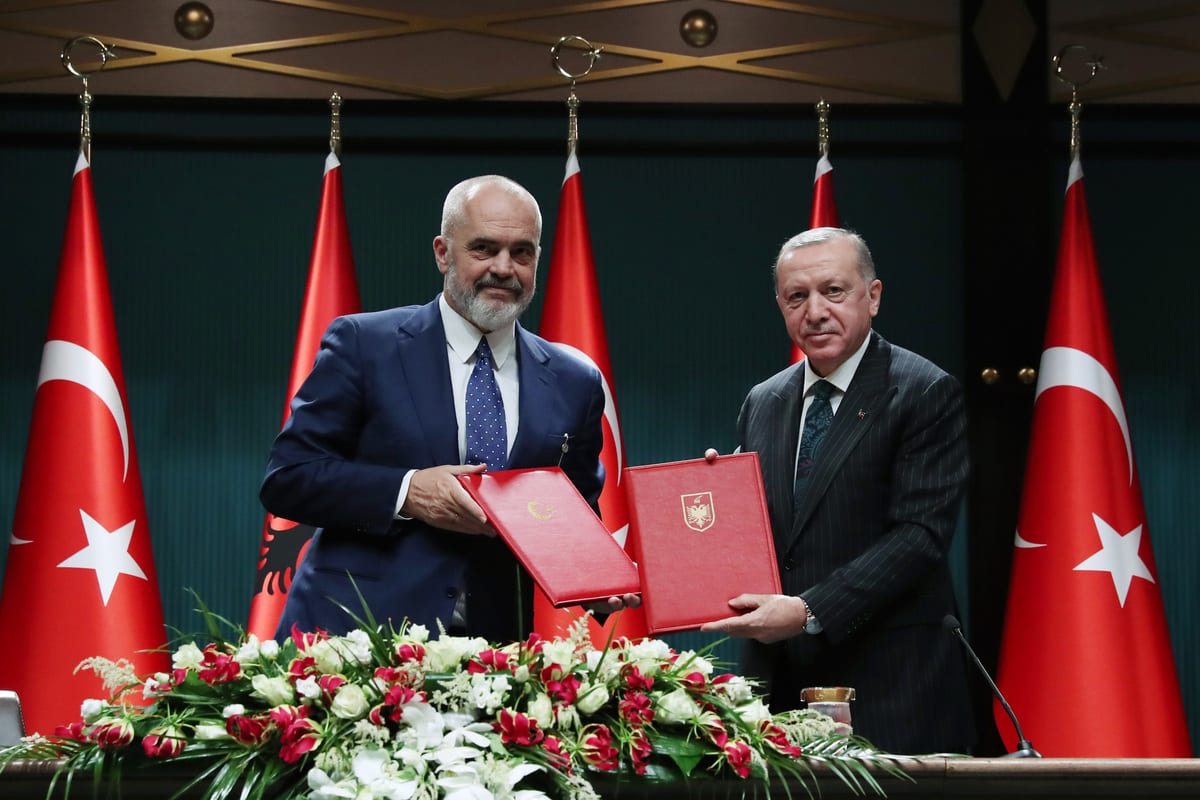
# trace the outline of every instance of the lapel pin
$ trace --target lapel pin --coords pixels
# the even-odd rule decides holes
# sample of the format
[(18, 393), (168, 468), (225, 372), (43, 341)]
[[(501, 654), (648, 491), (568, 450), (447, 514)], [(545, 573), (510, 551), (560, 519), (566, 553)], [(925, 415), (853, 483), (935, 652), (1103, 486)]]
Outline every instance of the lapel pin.
[(857, 413), (858, 418), (861, 420), (865, 419), (866, 415), (866, 414), (865, 410), (861, 409), (859, 409)]

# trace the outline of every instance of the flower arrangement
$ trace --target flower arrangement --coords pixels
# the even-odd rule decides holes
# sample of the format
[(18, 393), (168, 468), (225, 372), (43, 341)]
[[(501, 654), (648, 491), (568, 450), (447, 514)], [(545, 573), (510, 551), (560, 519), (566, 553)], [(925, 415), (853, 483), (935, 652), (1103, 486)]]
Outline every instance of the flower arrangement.
[(455, 800), (483, 798), (590, 800), (598, 796), (591, 780), (606, 774), (618, 780), (660, 781), (714, 777), (767, 780), (782, 777), (814, 782), (813, 763), (822, 763), (857, 792), (882, 792), (872, 768), (904, 778), (897, 761), (858, 737), (834, 734), (834, 721), (810, 710), (771, 714), (748, 679), (718, 671), (705, 653), (676, 652), (661, 640), (613, 640), (601, 651), (591, 645), (583, 619), (563, 638), (548, 640), (537, 636), (500, 646), (477, 638), (438, 636), (416, 625), (394, 630), (368, 624), (343, 636), (295, 631), (282, 643), (241, 635), (236, 642), (222, 640), (206, 611), (213, 642), (202, 647), (191, 641), (174, 650), (173, 671), (138, 680), (127, 663), (94, 658), (82, 664), (102, 676), (111, 698), (84, 701), (81, 719), (47, 737), (32, 736), (0, 754), (0, 768), (17, 759), (60, 758), (56, 780), (84, 771), (101, 780), (119, 781), (122, 766), (193, 762), (195, 778), (181, 790), (212, 800), (228, 798)]

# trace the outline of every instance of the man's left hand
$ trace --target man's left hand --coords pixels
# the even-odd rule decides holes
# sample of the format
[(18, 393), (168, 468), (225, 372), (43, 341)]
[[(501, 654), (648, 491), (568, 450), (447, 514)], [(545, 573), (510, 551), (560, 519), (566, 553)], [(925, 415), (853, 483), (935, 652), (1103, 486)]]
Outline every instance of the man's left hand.
[(729, 601), (730, 608), (740, 614), (704, 624), (700, 631), (720, 633), (739, 638), (752, 638), (763, 643), (772, 643), (803, 634), (807, 618), (806, 605), (800, 597), (780, 594), (742, 594)]

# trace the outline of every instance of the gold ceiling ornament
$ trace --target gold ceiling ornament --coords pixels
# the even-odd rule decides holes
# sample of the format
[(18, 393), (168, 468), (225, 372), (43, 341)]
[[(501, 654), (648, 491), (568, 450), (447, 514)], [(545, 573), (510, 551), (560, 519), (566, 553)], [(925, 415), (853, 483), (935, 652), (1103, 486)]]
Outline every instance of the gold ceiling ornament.
[[(1076, 44), (1067, 44), (1051, 59), (1054, 65), (1056, 78), (1071, 88), (1071, 98), (1068, 108), (1071, 118), (1070, 141), (1070, 153), (1072, 160), (1080, 155), (1080, 120), (1082, 107), (1078, 97), (1078, 90), (1092, 81), (1101, 69), (1105, 69), (1102, 56), (1093, 56), (1086, 47)], [(1068, 76), (1068, 72), (1075, 73), (1075, 78)]]
[(174, 23), (177, 32), (186, 39), (194, 41), (204, 38), (212, 32), (215, 20), (212, 10), (202, 2), (193, 2), (183, 3), (175, 12)]
[[(578, 111), (579, 101), (575, 92), (576, 80), (589, 76), (602, 54), (603, 48), (593, 46), (591, 42), (579, 35), (570, 34), (560, 37), (551, 50), (552, 64), (557, 72), (570, 81), (567, 103), (568, 109), (568, 153), (575, 152), (578, 141)], [(588, 61), (587, 65), (580, 72), (573, 72), (562, 65), (562, 47), (569, 44), (581, 46)]]
[[(605, 54), (615, 62), (589, 74), (588, 82), (608, 82), (607, 99), (619, 99), (626, 86), (636, 102), (675, 92), (661, 77), (728, 92), (730, 84), (707, 80), (713, 73), (733, 77), (737, 85), (785, 98), (799, 85), (914, 102), (953, 103), (961, 96), (953, 81), (936, 86), (915, 74), (890, 73), (881, 79), (862, 75), (861, 69), (841, 69), (822, 55), (900, 48), (907, 54), (923, 43), (939, 46), (958, 37), (957, 26), (948, 14), (903, 14), (840, 9), (832, 0), (804, 4), (767, 0), (724, 0), (722, 26), (742, 21), (743, 41), (732, 51), (690, 51), (678, 41), (677, 24), (652, 35), (637, 20), (652, 19), (665, 0), (565, 0), (557, 5), (530, 8), (516, 2), (465, 1), (443, 15), (408, 12), (401, 3), (373, 6), (339, 0), (244, 0), (245, 25), (236, 30), (222, 30), (220, 41), (207, 46), (196, 42), (180, 43), (172, 26), (170, 39), (148, 36), (139, 11), (154, 13), (156, 0), (54, 0), (62, 9), (79, 8), (79, 20), (108, 3), (120, 4), (135, 13), (113, 16), (103, 32), (106, 40), (122, 50), (123, 59), (109, 70), (152, 69), (163, 76), (160, 90), (147, 92), (145, 80), (131, 80), (139, 94), (207, 95), (209, 68), (257, 74), (259, 81), (221, 81), (220, 96), (262, 96), (263, 82), (278, 77), (279, 96), (294, 96), (297, 81), (316, 81), (371, 96), (387, 95), (420, 99), (514, 99), (542, 95), (558, 86), (558, 78), (523, 68), (492, 73), (459, 73), (448, 79), (422, 62), (399, 72), (378, 70), (378, 58), (353, 58), (355, 52), (371, 53), (404, 37), (426, 42), (435, 39), (485, 55), (491, 48), (508, 60), (524, 46), (552, 46), (558, 37), (546, 30), (558, 20), (587, 18), (605, 32)], [(31, 3), (0, 9), (0, 34), (65, 39), (80, 33), (70, 13), (50, 13)], [(26, 92), (54, 74), (35, 64), (12, 61), (0, 67), (0, 89), (8, 84)], [(819, 23), (814, 34), (808, 34), (810, 20)], [(795, 29), (795, 39), (779, 33)]]
[(685, 14), (680, 20), (680, 35), (687, 44), (697, 48), (707, 47), (715, 40), (718, 32), (718, 22), (715, 16), (706, 10), (702, 9), (693, 9)]
[[(80, 135), (80, 150), (86, 160), (91, 164), (91, 144), (90, 111), (92, 100), (88, 85), (89, 76), (103, 69), (111, 58), (117, 58), (111, 48), (98, 38), (89, 34), (72, 38), (64, 44), (60, 54), (60, 61), (67, 72), (81, 81), (81, 92), (79, 96), (81, 108)], [(99, 48), (99, 66), (92, 69), (82, 69), (73, 63), (72, 56), (75, 48), (81, 44), (88, 44)]]

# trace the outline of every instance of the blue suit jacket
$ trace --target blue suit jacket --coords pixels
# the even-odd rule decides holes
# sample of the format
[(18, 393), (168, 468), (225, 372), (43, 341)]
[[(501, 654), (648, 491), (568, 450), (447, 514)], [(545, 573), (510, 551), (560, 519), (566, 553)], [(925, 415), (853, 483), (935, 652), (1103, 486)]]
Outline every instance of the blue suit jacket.
[(768, 681), (772, 711), (799, 707), (798, 689), (808, 686), (854, 686), (858, 692), (853, 712), (855, 732), (894, 753), (964, 752), (974, 741), (962, 649), (942, 627), (943, 616), (956, 610), (947, 557), (968, 475), (965, 405), (958, 382), (931, 362), (872, 333), (869, 344), (820, 448), (803, 502), (793, 506), (794, 469), (804, 382), (803, 364), (790, 367), (750, 390), (738, 419), (739, 441), (744, 450), (758, 450), (784, 594), (803, 595), (823, 627), (821, 635), (804, 634), (771, 646), (748, 640), (743, 669)]
[[(457, 429), (443, 327), (436, 299), (429, 304), (340, 317), (328, 327), (311, 372), (294, 397), (289, 418), (272, 447), (259, 498), (272, 514), (318, 528), (289, 589), (277, 636), (287, 636), (294, 622), (306, 631), (318, 626), (336, 634), (356, 626), (337, 603), (363, 616), (356, 588), (377, 621), (398, 624), (405, 618), (435, 630), (437, 620), (448, 626), (459, 593), (466, 591), (469, 632), (496, 641), (514, 640), (531, 628), (532, 582), (500, 539), (437, 530), (417, 520), (399, 521), (392, 518), (401, 481), (409, 470), (460, 463)], [(605, 474), (600, 460), (604, 398), (598, 370), (517, 326), (516, 338), (519, 379), (519, 427), (508, 460), (509, 469), (559, 465), (595, 509)], [(568, 453), (562, 454), (563, 434), (570, 434)]]

